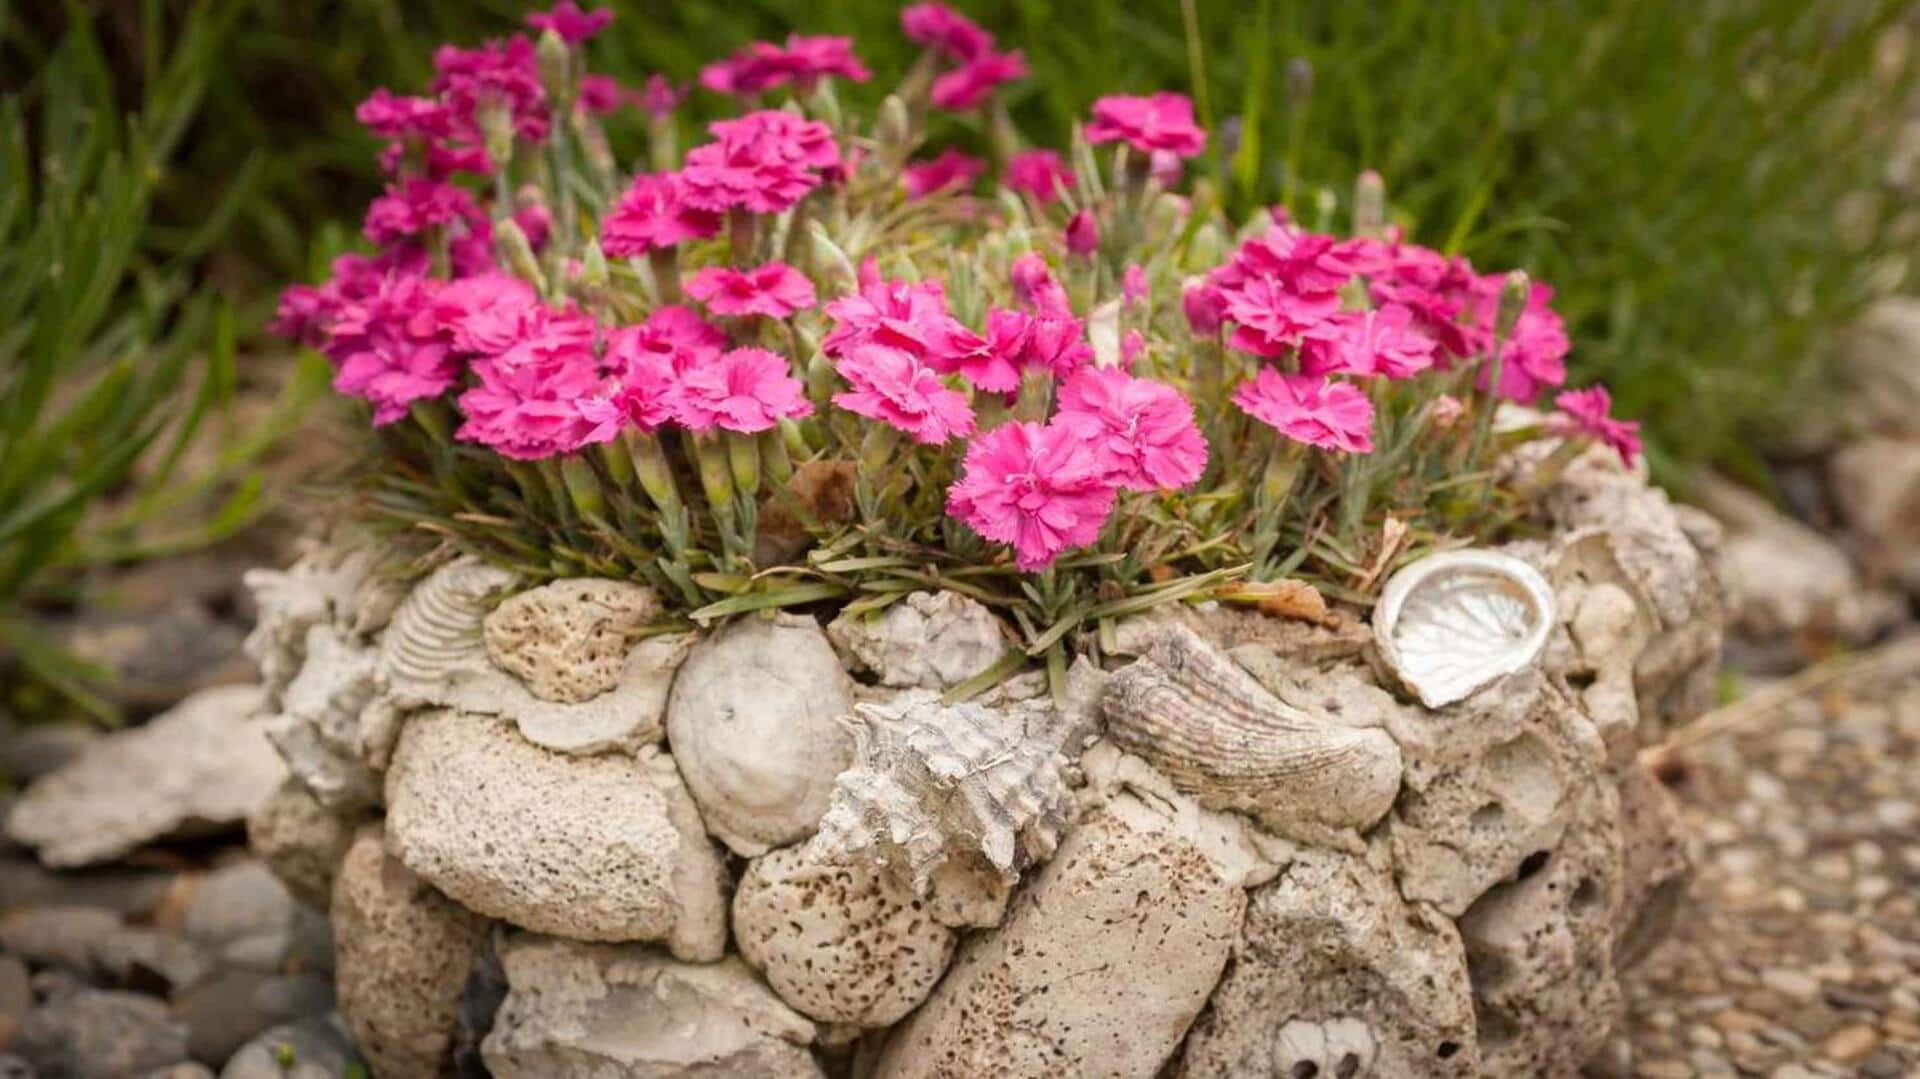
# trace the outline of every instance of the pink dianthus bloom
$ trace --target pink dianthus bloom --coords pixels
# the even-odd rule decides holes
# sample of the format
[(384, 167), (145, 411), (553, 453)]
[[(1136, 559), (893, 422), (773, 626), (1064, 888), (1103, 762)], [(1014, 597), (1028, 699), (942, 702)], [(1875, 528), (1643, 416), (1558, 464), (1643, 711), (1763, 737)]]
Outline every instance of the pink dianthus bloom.
[(366, 214), (363, 231), (369, 241), (384, 246), (417, 238), (431, 228), (447, 229), (451, 235), (461, 228), (474, 229), (484, 223), (485, 215), (470, 192), (451, 183), (419, 177), (414, 177), (388, 186), (385, 193), (372, 201)]
[(977, 334), (951, 318), (934, 339), (928, 362), (942, 372), (959, 374), (979, 390), (1010, 395), (1019, 389), (1032, 317), (1026, 313), (995, 308), (988, 312), (985, 334)]
[(700, 82), (706, 89), (738, 96), (750, 96), (791, 83), (802, 93), (810, 92), (822, 78), (843, 77), (855, 82), (866, 82), (872, 74), (853, 53), (851, 39), (846, 37), (790, 35), (784, 47), (767, 42), (753, 42), (732, 56), (709, 65), (701, 71)]
[(1043, 316), (1031, 318), (1026, 331), (1021, 360), (1023, 366), (1049, 371), (1057, 378), (1066, 378), (1090, 364), (1094, 358), (1093, 348), (1085, 339), (1085, 326), (1080, 320), (1071, 316)]
[(986, 164), (982, 159), (955, 149), (948, 149), (932, 160), (909, 164), (903, 170), (902, 177), (908, 196), (917, 199), (952, 188), (970, 189), (986, 171)]
[(404, 417), (413, 402), (443, 395), (457, 380), (461, 367), (428, 311), (439, 283), (418, 274), (389, 273), (369, 295), (344, 302), (332, 317), (321, 349), (338, 365), (332, 387), (340, 393), (364, 399), (373, 406), (373, 423), (379, 427)]
[(1154, 380), (1134, 377), (1119, 369), (1087, 367), (1070, 377), (1062, 386), (1055, 422), (1087, 440), (1104, 462), (1112, 483), (1133, 491), (1170, 490), (1188, 486), (1199, 479), (1207, 462), (1207, 444), (1196, 426), (1192, 404), (1174, 387)]
[(1042, 314), (1053, 317), (1071, 316), (1070, 304), (1064, 288), (1054, 276), (1043, 256), (1036, 252), (1029, 252), (1016, 259), (1010, 268), (1010, 276), (1016, 298)]
[(1100, 98), (1093, 105), (1093, 120), (1084, 127), (1087, 141), (1094, 144), (1123, 140), (1145, 155), (1163, 151), (1187, 158), (1198, 154), (1205, 148), (1206, 134), (1194, 121), (1192, 102), (1185, 94), (1161, 92), (1148, 96), (1115, 95)]
[(562, 0), (547, 13), (529, 13), (525, 18), (526, 26), (537, 32), (550, 29), (569, 44), (579, 44), (593, 37), (613, 21), (614, 13), (610, 8), (585, 11), (572, 0)]
[[(1549, 306), (1553, 291), (1550, 286), (1535, 283), (1527, 302), (1501, 352), (1498, 394), (1502, 397), (1522, 403), (1532, 403), (1545, 390), (1562, 385), (1566, 379), (1565, 358), (1572, 346), (1562, 320)], [(1483, 360), (1477, 382), (1484, 390), (1491, 378), (1492, 360)], [(1492, 316), (1481, 323), (1485, 348), (1491, 349), (1493, 340)], [(1497, 309), (1498, 295), (1496, 290), (1490, 302), (1483, 302), (1483, 309)], [(1500, 280), (1500, 275), (1488, 275), (1495, 280)]]
[(960, 62), (968, 61), (994, 48), (993, 36), (969, 19), (942, 3), (924, 2), (903, 8), (900, 15), (903, 32), (912, 41)]
[(732, 316), (761, 316), (777, 319), (787, 318), (799, 311), (810, 309), (817, 303), (814, 284), (797, 269), (783, 262), (772, 262), (749, 270), (739, 270), (726, 266), (704, 268), (689, 278), (685, 286), (688, 295), (702, 302), (715, 314)]
[(1402, 304), (1390, 303), (1373, 310), (1338, 313), (1306, 332), (1301, 354), (1301, 372), (1311, 375), (1344, 374), (1359, 376), (1383, 376), (1390, 379), (1410, 378), (1433, 367), (1435, 360), (1435, 342), (1413, 326), (1412, 312)]
[(718, 212), (739, 208), (755, 213), (779, 213), (791, 207), (823, 182), (822, 171), (839, 171), (841, 159), (830, 128), (824, 123), (806, 120), (780, 110), (760, 110), (732, 120), (718, 121), (708, 126), (716, 140), (691, 150), (679, 175), (685, 202), (696, 209)]
[(1559, 393), (1554, 401), (1560, 411), (1550, 423), (1560, 434), (1588, 437), (1615, 450), (1625, 464), (1632, 467), (1642, 452), (1642, 444), (1639, 434), (1640, 422), (1616, 419), (1611, 414), (1612, 405), (1610, 394), (1603, 386), (1597, 386)]
[(454, 437), (488, 446), (504, 456), (518, 460), (536, 460), (571, 452), (588, 445), (611, 440), (625, 422), (616, 400), (619, 384), (601, 374), (593, 349), (593, 321), (586, 315), (576, 313), (551, 313), (530, 336), (496, 356), (484, 357), (471, 364), (478, 383), (461, 394), (457, 402), (466, 418)]
[(1217, 286), (1202, 283), (1186, 287), (1182, 295), (1182, 308), (1191, 330), (1195, 335), (1210, 336), (1217, 334), (1226, 317), (1226, 297)]
[(1149, 298), (1149, 280), (1145, 269), (1137, 263), (1128, 265), (1122, 275), (1122, 290), (1123, 300), (1128, 306), (1145, 301)]
[(545, 141), (551, 125), (545, 90), (539, 75), (537, 55), (533, 42), (521, 34), (504, 40), (488, 42), (475, 50), (443, 45), (433, 56), (437, 74), (430, 89), (447, 103), (460, 135), (467, 143), (484, 144), (480, 113), (488, 108), (504, 110), (517, 136), (533, 141)]
[[(331, 264), (329, 279), (318, 286), (295, 285), (286, 289), (281, 296), (270, 331), (280, 336), (314, 348), (321, 347), (334, 320), (341, 308), (350, 302), (371, 298), (382, 286), (389, 273), (396, 269), (390, 254), (376, 258), (349, 252), (336, 257)], [(417, 272), (424, 272), (424, 265)]]
[(936, 78), (931, 87), (931, 102), (937, 108), (958, 112), (968, 111), (983, 105), (1000, 85), (1028, 76), (1028, 69), (1024, 54), (1017, 50), (1005, 54), (988, 50)]
[(661, 120), (670, 116), (686, 98), (688, 92), (686, 87), (677, 85), (664, 75), (656, 73), (648, 77), (643, 90), (639, 91), (639, 104), (651, 119)]
[(677, 420), (694, 432), (707, 432), (717, 427), (737, 433), (750, 434), (770, 429), (783, 419), (806, 417), (814, 411), (800, 382), (791, 375), (787, 359), (771, 351), (752, 347), (734, 349), (696, 363), (681, 373), (675, 403)]
[(579, 80), (577, 108), (589, 116), (603, 116), (616, 112), (630, 100), (631, 96), (614, 77), (598, 74), (583, 74)]
[(975, 418), (964, 394), (945, 386), (936, 371), (906, 351), (870, 344), (855, 347), (835, 366), (852, 388), (834, 395), (833, 403), (858, 415), (880, 421), (907, 433), (920, 444), (937, 444), (973, 434)]
[(611, 257), (629, 257), (689, 241), (709, 238), (717, 234), (720, 224), (720, 214), (688, 205), (677, 173), (638, 175), (602, 222), (599, 240), (604, 253)]
[(1349, 250), (1331, 236), (1309, 232), (1284, 224), (1276, 224), (1238, 248), (1227, 265), (1213, 275), (1214, 282), (1230, 289), (1256, 278), (1274, 278), (1293, 293), (1312, 295), (1337, 292), (1353, 277), (1355, 270)]
[(1028, 150), (1013, 155), (1006, 165), (1003, 182), (1009, 189), (1029, 194), (1044, 206), (1059, 200), (1062, 190), (1071, 190), (1076, 181), (1075, 174), (1066, 166), (1060, 153), (1052, 150)]
[(1315, 327), (1338, 311), (1340, 304), (1338, 294), (1333, 292), (1306, 294), (1296, 293), (1274, 278), (1262, 277), (1248, 282), (1236, 289), (1223, 292), (1226, 316), (1236, 325), (1228, 343), (1235, 349), (1266, 357), (1277, 357), (1300, 344), (1303, 332)]
[(914, 283), (902, 280), (876, 280), (864, 281), (858, 293), (829, 301), (824, 311), (835, 324), (822, 342), (822, 350), (829, 356), (842, 356), (856, 343), (870, 342), (906, 351), (925, 361), (954, 324), (947, 306), (943, 288), (937, 280)]
[(655, 309), (644, 323), (610, 331), (603, 363), (620, 387), (617, 401), (631, 424), (643, 432), (655, 431), (677, 415), (677, 390), (682, 373), (717, 358), (726, 343), (726, 336), (689, 308), (669, 305)]
[(1070, 253), (1083, 256), (1092, 254), (1098, 250), (1100, 242), (1100, 235), (1098, 223), (1091, 211), (1082, 209), (1071, 217), (1065, 231), (1065, 244)]
[(450, 134), (450, 124), (446, 106), (435, 98), (396, 95), (383, 88), (378, 88), (355, 109), (355, 119), (375, 136), (388, 139), (419, 138), (440, 138)]
[(948, 491), (947, 513), (989, 540), (1013, 545), (1019, 569), (1033, 571), (1045, 568), (1063, 551), (1095, 542), (1112, 510), (1117, 492), (1108, 477), (1106, 464), (1081, 435), (1062, 425), (1009, 421), (973, 441), (963, 461), (963, 475)]
[(1361, 453), (1372, 452), (1373, 408), (1366, 394), (1351, 384), (1309, 375), (1287, 375), (1267, 366), (1255, 378), (1241, 384), (1233, 396), (1234, 403), (1252, 417), (1266, 423), (1291, 440), (1324, 449)]
[(450, 281), (438, 289), (430, 304), (431, 317), (457, 353), (474, 356), (492, 356), (504, 352), (527, 336), (545, 313), (533, 288), (520, 278), (505, 273), (491, 272)]

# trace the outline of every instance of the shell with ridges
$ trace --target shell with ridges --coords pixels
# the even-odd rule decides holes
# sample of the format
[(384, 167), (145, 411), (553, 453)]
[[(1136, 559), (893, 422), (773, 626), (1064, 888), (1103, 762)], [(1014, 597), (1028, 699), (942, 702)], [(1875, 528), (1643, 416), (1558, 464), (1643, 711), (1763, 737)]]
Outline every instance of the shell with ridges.
[(1520, 559), (1496, 552), (1471, 550), (1434, 554), (1401, 570), (1389, 580), (1374, 610), (1373, 623), (1381, 656), (1397, 677), (1431, 709), (1460, 701), (1499, 678), (1529, 667), (1539, 657), (1556, 621), (1554, 593), (1540, 573)]
[(1403, 767), (1396, 743), (1381, 729), (1340, 726), (1283, 703), (1229, 658), (1182, 625), (1162, 629), (1141, 659), (1110, 678), (1103, 695), (1109, 737), (1123, 749), (1146, 760), (1205, 807), (1247, 813), (1272, 831), (1309, 841), (1326, 841), (1329, 831), (1369, 828), (1389, 810), (1398, 791)]
[(399, 607), (381, 641), (380, 669), (390, 695), (407, 704), (444, 704), (457, 683), (479, 675), (496, 674), (488, 660), (481, 627), (491, 607), (490, 598), (509, 589), (516, 579), (512, 573), (473, 559), (459, 559), (440, 568), (421, 581)]

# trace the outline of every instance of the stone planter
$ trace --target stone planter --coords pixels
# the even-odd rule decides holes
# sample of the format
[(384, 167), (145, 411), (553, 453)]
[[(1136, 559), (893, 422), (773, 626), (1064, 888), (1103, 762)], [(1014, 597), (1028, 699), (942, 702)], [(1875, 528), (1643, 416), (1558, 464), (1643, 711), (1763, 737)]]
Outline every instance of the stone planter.
[(272, 736), (295, 776), (255, 819), (254, 843), (299, 893), (332, 905), (342, 1008), (378, 1076), (420, 1076), (474, 1053), (497, 1076), (1375, 1076), (1568, 1074), (1606, 1054), (1621, 1000), (1615, 972), (1645, 952), (1683, 892), (1685, 860), (1666, 793), (1642, 769), (1638, 753), (1709, 701), (1721, 627), (1710, 529), (1598, 453), (1578, 459), (1540, 503), (1549, 534), (1505, 548), (1537, 569), (1551, 591), (1545, 648), (1465, 699), (1434, 710), (1414, 702), (1356, 612), (1317, 625), (1206, 606), (1159, 611), (1122, 626), (1106, 670), (1077, 660), (1061, 708), (1032, 674), (952, 706), (940, 694), (997, 661), (1010, 643), (993, 612), (956, 594), (914, 594), (871, 619), (745, 618), (702, 636), (635, 636), (656, 614), (651, 593), (625, 582), (572, 580), (523, 589), (503, 572), (458, 559), (398, 588), (365, 555), (318, 548), (289, 570), (255, 575), (263, 621), (250, 643), (264, 670)]

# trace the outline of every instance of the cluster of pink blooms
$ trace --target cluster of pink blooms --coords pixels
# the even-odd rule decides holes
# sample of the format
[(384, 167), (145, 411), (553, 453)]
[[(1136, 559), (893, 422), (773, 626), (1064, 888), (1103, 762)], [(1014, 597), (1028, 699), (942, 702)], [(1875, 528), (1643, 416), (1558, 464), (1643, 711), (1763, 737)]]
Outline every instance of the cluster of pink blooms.
[[(824, 296), (806, 272), (785, 262), (704, 265), (714, 247), (688, 247), (842, 185), (855, 168), (828, 124), (773, 107), (714, 122), (675, 169), (638, 174), (599, 219), (596, 240), (605, 257), (695, 261), (680, 288), (691, 305), (663, 303), (636, 324), (616, 324), (605, 311), (547, 297), (495, 260), (495, 235), (510, 218), (536, 253), (551, 242), (553, 219), (535, 197), (497, 218), (461, 179), (504, 169), (502, 142), (540, 143), (557, 128), (534, 42), (523, 34), (470, 49), (440, 49), (430, 95), (412, 98), (378, 90), (357, 110), (360, 121), (383, 140), (387, 187), (367, 211), (363, 231), (378, 253), (342, 255), (326, 284), (286, 290), (277, 325), (335, 362), (337, 390), (367, 400), (376, 425), (395, 423), (420, 404), (450, 397), (461, 418), (454, 436), (516, 460), (541, 460), (621, 438), (676, 428), (699, 436), (752, 435), (813, 415), (816, 406), (786, 357), (758, 344), (802, 337), (824, 316), (821, 350), (843, 382), (830, 403), (929, 448), (960, 444), (960, 475), (947, 492), (947, 512), (989, 540), (1010, 545), (1021, 569), (1034, 570), (1099, 537), (1126, 492), (1174, 491), (1200, 481), (1209, 458), (1193, 405), (1176, 386), (1133, 373), (1147, 348), (1148, 273), (1135, 264), (1121, 274), (1119, 303), (1129, 319), (1114, 363), (1097, 364), (1086, 325), (1045, 256), (1027, 252), (1012, 263), (1004, 291), (1014, 298), (968, 321), (956, 316), (940, 280), (885, 279), (869, 256), (849, 294)], [(1373, 380), (1403, 380), (1473, 362), (1498, 395), (1526, 403), (1565, 381), (1566, 332), (1540, 286), (1502, 335), (1503, 278), (1399, 239), (1339, 239), (1304, 231), (1277, 214), (1270, 227), (1185, 291), (1181, 305), (1193, 333), (1260, 359), (1258, 371), (1231, 394), (1238, 408), (1292, 442), (1350, 455), (1373, 452)], [(901, 13), (904, 32), (925, 49), (935, 106), (972, 111), (1026, 68), (1020, 52), (1001, 52), (986, 30), (941, 4), (919, 3)], [(792, 36), (783, 44), (755, 43), (700, 73), (702, 87), (748, 99), (781, 87), (804, 94), (825, 78), (869, 79), (847, 38)], [(1155, 177), (1170, 179), (1208, 140), (1182, 94), (1101, 97), (1084, 131), (1090, 144), (1123, 143)], [(1613, 419), (1605, 389), (1561, 392), (1555, 427), (1637, 455), (1637, 425)], [(1017, 151), (1000, 164), (1000, 183), (1047, 209), (1079, 182), (1058, 151)], [(987, 162), (952, 149), (901, 169), (909, 199), (971, 189), (989, 171)], [(674, 108), (682, 91), (658, 77), (639, 95), (595, 75), (577, 81), (579, 107), (595, 113), (634, 103), (658, 118)], [(528, 26), (577, 50), (613, 17), (567, 3), (528, 18)], [(1100, 218), (1083, 206), (1057, 229), (1070, 266), (1084, 267), (1100, 248)], [(1051, 416), (993, 423), (1028, 385), (1052, 386)]]

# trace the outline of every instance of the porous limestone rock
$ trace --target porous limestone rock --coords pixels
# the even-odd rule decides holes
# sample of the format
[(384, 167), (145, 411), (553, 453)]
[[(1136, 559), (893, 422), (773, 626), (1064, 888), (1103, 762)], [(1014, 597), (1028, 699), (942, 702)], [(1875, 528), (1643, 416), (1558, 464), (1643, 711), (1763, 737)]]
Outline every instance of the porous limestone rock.
[(1032, 701), (995, 709), (972, 703), (945, 705), (932, 692), (915, 690), (883, 703), (860, 703), (850, 724), (856, 736), (856, 762), (839, 775), (811, 848), (823, 862), (842, 864), (871, 863), (886, 867), (912, 895), (929, 900), (937, 919), (950, 926), (994, 923), (1021, 872), (1052, 854), (1067, 815), (1068, 798), (1055, 738), (1066, 734), (1049, 702)]
[(741, 880), (733, 902), (733, 931), (741, 955), (788, 1004), (815, 1021), (876, 1029), (894, 1023), (920, 1003), (944, 973), (955, 949), (956, 934), (933, 918), (927, 906), (900, 877), (871, 859), (832, 864), (819, 859), (806, 845), (780, 849), (753, 861)]
[(487, 653), (494, 664), (518, 677), (537, 698), (563, 703), (582, 703), (617, 686), (633, 636), (657, 614), (660, 605), (651, 589), (625, 581), (571, 577), (512, 595), (486, 616), (483, 627)]
[(163, 839), (207, 835), (239, 826), (252, 810), (272, 794), (287, 773), (256, 715), (262, 700), (261, 689), (250, 686), (225, 686), (199, 691), (144, 725), (110, 734), (73, 761), (27, 788), (5, 822), (9, 837), (37, 849), (44, 864), (61, 869), (110, 861), (143, 844)]
[(1542, 662), (1547, 670), (1566, 683), (1608, 747), (1610, 759), (1617, 762), (1632, 759), (1643, 745), (1635, 677), (1640, 657), (1660, 626), (1652, 605), (1614, 555), (1610, 536), (1601, 532), (1571, 535), (1552, 545), (1545, 568), (1555, 587), (1561, 627)]
[(1635, 965), (1666, 938), (1685, 899), (1692, 869), (1677, 801), (1643, 762), (1637, 758), (1617, 764), (1612, 775), (1618, 794), (1623, 857), (1621, 896), (1613, 917), (1613, 964), (1618, 971)]
[(696, 961), (718, 959), (725, 943), (725, 868), (668, 756), (649, 751), (637, 759), (622, 755), (574, 756), (541, 750), (493, 718), (441, 711), (417, 714), (406, 723), (386, 779), (387, 845), (407, 867), (473, 911), (531, 929), (582, 941), (665, 940), (676, 956)]
[(696, 645), (675, 678), (667, 711), (667, 729), (677, 762), (709, 832), (738, 854), (751, 857), (810, 836), (826, 808), (837, 776), (852, 760), (853, 738), (843, 721), (852, 712), (851, 683), (822, 631), (811, 618), (781, 615), (736, 621)]
[(330, 812), (318, 802), (304, 784), (290, 777), (247, 818), (248, 846), (259, 856), (297, 899), (323, 911), (330, 902), (335, 872), (354, 835), (349, 821)]
[(267, 721), (267, 733), (287, 763), (290, 771), (323, 805), (336, 812), (349, 812), (371, 806), (378, 798), (378, 780), (362, 758), (360, 716), (374, 695), (375, 650), (348, 643), (330, 623), (318, 623), (308, 628), (301, 667), (280, 695), (278, 712)]
[[(877, 1079), (989, 1075), (1020, 1079), (1065, 1076), (1151, 1077), (1172, 1054), (1222, 974), (1244, 913), (1250, 866), (1219, 861), (1219, 822), (1185, 798), (1165, 801), (1124, 789), (1093, 802), (1051, 858), (1015, 896), (1002, 926), (967, 939), (948, 974), (922, 1006), (894, 1030), (874, 1070)], [(1120, 755), (1098, 746), (1110, 762)]]
[(360, 830), (340, 865), (331, 904), (334, 931), (339, 1006), (359, 1048), (377, 1079), (439, 1074), (452, 1048), (458, 1007), (471, 964), (484, 943), (485, 921), (439, 894), (386, 852), (378, 825)]
[(947, 690), (988, 669), (1012, 647), (1000, 622), (984, 604), (952, 591), (913, 592), (875, 615), (843, 615), (827, 626), (828, 637), (853, 669), (871, 671), (885, 687)]
[(1481, 1075), (1466, 958), (1453, 923), (1424, 904), (1408, 904), (1395, 890), (1386, 846), (1375, 840), (1364, 856), (1322, 849), (1301, 849), (1279, 878), (1251, 892), (1241, 940), (1226, 975), (1188, 1037), (1176, 1076), (1201, 1077), (1376, 1076), (1406, 1078)]
[(499, 951), (510, 990), (482, 1047), (484, 1062), (495, 1079), (650, 1079), (816, 1079), (822, 1074), (806, 1048), (815, 1035), (814, 1025), (782, 1003), (736, 957), (701, 965), (677, 962), (648, 949), (630, 945), (584, 944), (516, 933), (505, 939)]
[(1909, 593), (1920, 593), (1920, 438), (1871, 437), (1855, 441), (1837, 450), (1828, 461), (1834, 502), (1849, 531), (1855, 536), (1867, 566), (1881, 578), (1895, 583)]

